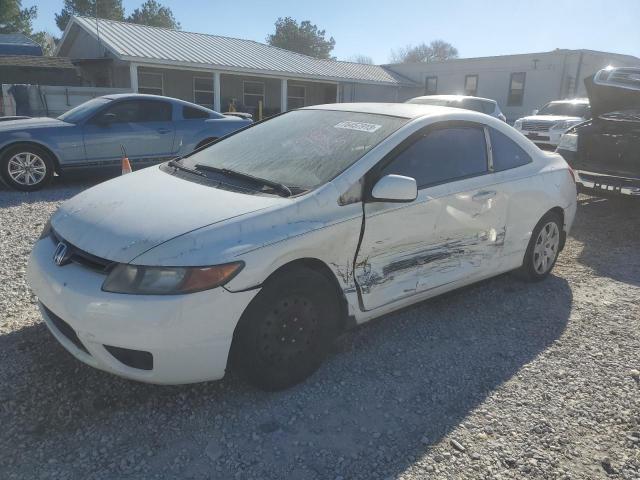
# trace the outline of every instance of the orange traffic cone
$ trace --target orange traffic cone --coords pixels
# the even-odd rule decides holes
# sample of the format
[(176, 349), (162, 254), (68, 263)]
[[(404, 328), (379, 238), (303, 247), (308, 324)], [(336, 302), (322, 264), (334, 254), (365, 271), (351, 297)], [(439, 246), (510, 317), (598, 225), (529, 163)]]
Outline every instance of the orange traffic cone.
[(122, 175), (127, 174), (132, 172), (131, 164), (130, 164), (129, 160), (125, 155), (122, 159)]

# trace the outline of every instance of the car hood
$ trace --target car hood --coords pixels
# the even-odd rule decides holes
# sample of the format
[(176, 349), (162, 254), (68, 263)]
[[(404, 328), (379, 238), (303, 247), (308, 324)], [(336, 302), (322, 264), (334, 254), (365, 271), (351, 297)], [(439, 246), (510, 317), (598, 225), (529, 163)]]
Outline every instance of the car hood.
[(187, 180), (162, 171), (157, 167), (151, 167), (103, 183), (81, 193), (64, 203), (51, 219), (51, 224), (57, 235), (76, 247), (91, 254), (111, 261), (127, 263), (148, 250), (176, 237), (194, 230), (259, 210), (288, 203), (286, 198), (247, 194), (225, 190)]
[(592, 114), (594, 118), (610, 112), (625, 110), (640, 109), (640, 90), (633, 88), (625, 88), (620, 86), (595, 84), (593, 75), (584, 80), (591, 107)]
[(9, 131), (34, 129), (37, 128), (61, 126), (72, 125), (58, 119), (45, 117), (37, 117), (35, 118), (29, 118), (0, 122), (0, 132)]

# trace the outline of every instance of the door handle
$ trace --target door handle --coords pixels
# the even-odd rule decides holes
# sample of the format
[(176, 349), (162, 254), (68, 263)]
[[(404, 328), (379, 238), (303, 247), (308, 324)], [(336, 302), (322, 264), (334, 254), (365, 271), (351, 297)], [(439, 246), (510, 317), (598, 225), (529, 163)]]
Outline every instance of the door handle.
[(171, 129), (164, 128), (161, 128), (157, 129), (157, 132), (161, 134), (166, 134), (171, 132)]
[(497, 192), (495, 191), (481, 191), (472, 196), (472, 200), (476, 201), (477, 202), (481, 202), (492, 198), (496, 196)]

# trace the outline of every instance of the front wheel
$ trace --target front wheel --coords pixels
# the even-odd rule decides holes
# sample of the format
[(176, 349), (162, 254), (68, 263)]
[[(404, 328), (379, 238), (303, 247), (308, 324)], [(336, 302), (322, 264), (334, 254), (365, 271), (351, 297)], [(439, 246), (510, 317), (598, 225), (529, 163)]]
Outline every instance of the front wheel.
[(54, 165), (49, 155), (43, 149), (30, 145), (19, 145), (7, 149), (0, 158), (0, 173), (4, 181), (12, 188), (23, 191), (33, 191), (41, 189), (50, 181), (53, 176), (54, 170)]
[(264, 390), (273, 391), (284, 389), (303, 381), (318, 369), (338, 331), (340, 310), (335, 295), (335, 290), (327, 278), (314, 270), (300, 269), (283, 273), (266, 283), (262, 290), (249, 305), (236, 330), (232, 350), (232, 363), (250, 383)]
[(520, 277), (529, 281), (538, 281), (547, 277), (553, 268), (557, 260), (559, 254), (561, 242), (562, 220), (559, 214), (555, 212), (548, 212), (538, 223), (534, 229), (526, 251), (523, 263), (518, 272)]

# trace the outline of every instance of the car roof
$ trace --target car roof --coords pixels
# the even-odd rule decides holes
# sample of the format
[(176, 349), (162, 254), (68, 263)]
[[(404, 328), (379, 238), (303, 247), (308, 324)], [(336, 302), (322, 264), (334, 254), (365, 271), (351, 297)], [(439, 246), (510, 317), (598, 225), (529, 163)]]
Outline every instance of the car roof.
[(111, 94), (101, 97), (112, 100), (127, 99), (160, 99), (165, 101), (169, 101), (192, 107), (201, 109), (212, 112), (213, 110), (207, 108), (190, 102), (175, 98), (171, 97), (156, 95), (149, 94), (131, 93), (122, 93), (118, 94)]
[(461, 95), (427, 95), (423, 96), (415, 97), (409, 100), (416, 100), (431, 99), (440, 100), (457, 101), (461, 101), (467, 99), (471, 99), (485, 101), (493, 103), (497, 103), (495, 100), (482, 97)]
[(417, 118), (427, 115), (433, 114), (454, 113), (459, 113), (459, 109), (450, 107), (429, 105), (398, 103), (339, 103), (335, 104), (328, 104), (305, 107), (300, 110), (325, 110), (340, 111), (375, 114), (399, 117), (410, 119)]

